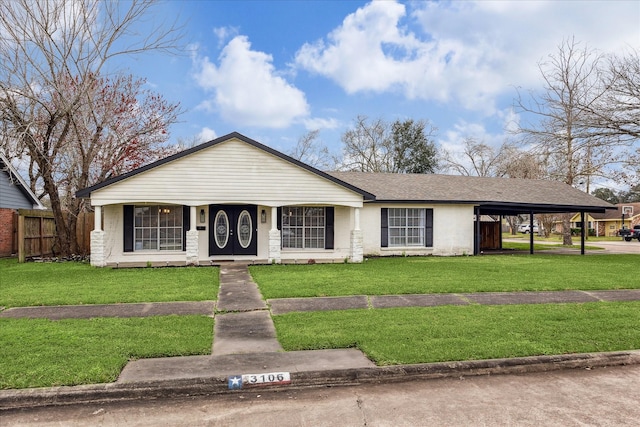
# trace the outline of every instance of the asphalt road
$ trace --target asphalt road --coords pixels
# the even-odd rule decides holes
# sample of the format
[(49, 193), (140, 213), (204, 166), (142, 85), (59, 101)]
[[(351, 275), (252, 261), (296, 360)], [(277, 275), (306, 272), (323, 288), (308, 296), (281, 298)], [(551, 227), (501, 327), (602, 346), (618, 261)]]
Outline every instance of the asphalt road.
[(266, 391), (256, 390), (219, 396), (117, 403), (106, 405), (85, 405), (0, 412), (0, 425), (11, 426), (242, 426), (472, 426), (637, 426), (640, 419), (640, 366), (634, 366), (556, 371), (536, 374), (471, 377), (348, 387), (299, 390)]

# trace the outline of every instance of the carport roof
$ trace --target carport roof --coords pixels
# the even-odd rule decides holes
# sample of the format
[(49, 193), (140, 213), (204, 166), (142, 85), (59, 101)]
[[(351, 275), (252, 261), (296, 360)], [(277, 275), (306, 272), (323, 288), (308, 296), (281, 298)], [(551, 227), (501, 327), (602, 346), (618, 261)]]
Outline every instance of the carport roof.
[(431, 174), (408, 174), (349, 172), (329, 172), (336, 178), (375, 195), (375, 202), (472, 204), (480, 207), (482, 214), (501, 214), (506, 215), (523, 213), (568, 212), (582, 211), (587, 212), (604, 212), (608, 209), (615, 209), (615, 206), (561, 182), (556, 181), (507, 178), (475, 177)]

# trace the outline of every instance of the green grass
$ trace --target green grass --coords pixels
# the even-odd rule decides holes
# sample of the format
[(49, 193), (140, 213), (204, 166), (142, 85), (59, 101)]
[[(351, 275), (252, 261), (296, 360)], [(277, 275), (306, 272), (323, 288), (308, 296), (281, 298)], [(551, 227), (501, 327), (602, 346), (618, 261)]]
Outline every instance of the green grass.
[(160, 317), (116, 319), (112, 318), (100, 318), (88, 320), (70, 320), (52, 321), (41, 319), (0, 319), (0, 389), (103, 383), (115, 381), (128, 360), (138, 358), (210, 354), (213, 334), (213, 319), (205, 316), (164, 316)]
[(74, 262), (56, 263), (19, 263), (14, 259), (0, 259), (0, 306), (10, 307), (23, 306), (93, 304), (147, 302), (191, 301), (216, 300), (219, 283), (218, 269), (207, 267), (115, 269), (107, 268), (94, 268), (87, 264)]
[(372, 258), (360, 264), (269, 265), (265, 266), (251, 266), (250, 271), (265, 298), (307, 297), (322, 296), (407, 294), (506, 291), (592, 290), (599, 289), (640, 289), (640, 282), (635, 275), (621, 274), (640, 263), (640, 255), (554, 255), (538, 254), (533, 256), (527, 255), (497, 255), (474, 257), (422, 257)]
[(279, 340), (286, 351), (357, 347), (378, 365), (426, 363), (430, 362), (498, 358), (590, 352), (617, 351), (640, 348), (640, 302), (487, 306), (446, 306), (430, 308), (406, 308), (297, 313), (273, 316)]

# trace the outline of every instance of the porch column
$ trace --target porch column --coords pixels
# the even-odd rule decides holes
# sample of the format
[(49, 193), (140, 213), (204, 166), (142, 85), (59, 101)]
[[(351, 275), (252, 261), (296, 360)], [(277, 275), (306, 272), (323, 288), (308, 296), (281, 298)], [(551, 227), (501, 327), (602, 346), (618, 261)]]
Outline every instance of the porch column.
[(198, 255), (199, 251), (198, 232), (196, 228), (197, 214), (197, 206), (190, 206), (190, 229), (186, 233), (186, 265), (199, 265), (199, 257)]
[(354, 208), (354, 227), (351, 232), (350, 239), (351, 247), (350, 254), (351, 262), (360, 263), (363, 261), (363, 237), (362, 232), (360, 229), (360, 208)]
[(94, 228), (91, 232), (90, 237), (91, 240), (90, 245), (90, 262), (93, 267), (102, 267), (106, 266), (105, 251), (105, 233), (102, 229), (102, 206), (95, 206), (94, 223)]
[(268, 262), (277, 264), (281, 263), (281, 232), (278, 228), (278, 207), (271, 207), (271, 228), (269, 232), (269, 247)]

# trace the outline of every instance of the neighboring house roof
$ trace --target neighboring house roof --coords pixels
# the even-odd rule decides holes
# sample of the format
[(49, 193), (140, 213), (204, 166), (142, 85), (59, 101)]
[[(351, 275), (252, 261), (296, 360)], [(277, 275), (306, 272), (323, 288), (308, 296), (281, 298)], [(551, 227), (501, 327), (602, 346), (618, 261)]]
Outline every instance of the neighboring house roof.
[(360, 188), (358, 188), (333, 176), (321, 171), (295, 159), (236, 132), (234, 132), (205, 143), (196, 146), (124, 174), (104, 181), (96, 185), (81, 190), (76, 193), (77, 197), (81, 197), (85, 198), (90, 197), (92, 192), (132, 177), (139, 174), (161, 166), (176, 160), (222, 143), (231, 139), (236, 139), (244, 142), (256, 148), (264, 151), (283, 160), (293, 164), (321, 177), (361, 195), (366, 200), (373, 200), (375, 196)]
[(405, 203), (409, 202), (432, 203), (458, 203), (480, 205), (483, 214), (508, 214), (523, 213), (532, 210), (536, 212), (571, 212), (575, 211), (600, 212), (615, 208), (611, 204), (558, 181), (441, 175), (433, 174), (407, 174), (350, 172), (330, 172), (331, 175), (374, 194), (377, 202), (392, 202)]
[(625, 219), (633, 218), (640, 215), (640, 203), (622, 203), (620, 204), (616, 204), (615, 207), (617, 209), (608, 210), (603, 213), (595, 213), (590, 215), (594, 220), (603, 221), (616, 221), (621, 220), (622, 216), (622, 208), (628, 206), (633, 206), (633, 214), (631, 217), (625, 214)]
[(10, 195), (1, 190), (6, 189), (3, 185), (9, 185), (18, 190), (24, 199), (26, 205), (32, 205), (27, 208), (45, 209), (44, 205), (43, 205), (11, 163), (4, 155), (0, 154), (0, 173), (3, 173), (7, 179), (0, 184), (0, 190), (4, 194), (0, 198), (0, 207), (11, 208), (26, 208), (26, 206), (19, 203), (15, 203), (15, 206), (4, 205), (6, 204), (11, 204)]

